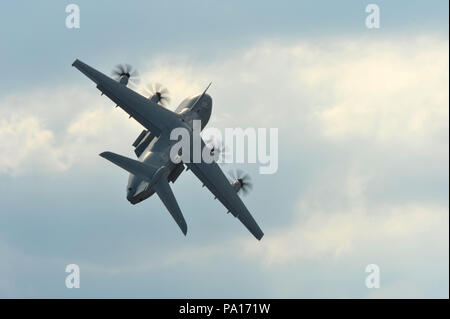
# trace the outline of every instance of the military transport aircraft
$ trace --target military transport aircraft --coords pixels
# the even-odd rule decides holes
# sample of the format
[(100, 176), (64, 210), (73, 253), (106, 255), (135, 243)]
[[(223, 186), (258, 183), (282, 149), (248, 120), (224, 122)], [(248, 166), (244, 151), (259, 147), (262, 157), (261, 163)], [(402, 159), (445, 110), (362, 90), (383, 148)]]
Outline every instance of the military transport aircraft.
[[(98, 71), (77, 59), (71, 64), (93, 81), (98, 89), (126, 112), (145, 128), (133, 143), (137, 160), (129, 158), (110, 152), (104, 152), (99, 155), (130, 173), (127, 189), (127, 198), (130, 203), (135, 204), (142, 201), (156, 193), (185, 235), (187, 231), (187, 225), (170, 186), (169, 182), (174, 183), (186, 167), (191, 170), (225, 207), (234, 217), (238, 218), (259, 241), (264, 234), (237, 193), (246, 190), (246, 177), (238, 177), (230, 182), (215, 161), (209, 162), (202, 159), (198, 161), (193, 160), (177, 163), (170, 158), (170, 149), (178, 141), (170, 140), (170, 133), (173, 129), (182, 127), (188, 130), (191, 138), (199, 138), (201, 143), (201, 151), (208, 145), (198, 136), (194, 136), (195, 132), (192, 127), (193, 120), (201, 120), (201, 130), (208, 123), (212, 110), (212, 97), (205, 93), (208, 88), (200, 95), (183, 100), (174, 112), (162, 106), (167, 101), (166, 90), (157, 85), (149, 97), (145, 97), (126, 86), (135, 79), (136, 71), (129, 65), (119, 65), (113, 73), (114, 79)], [(191, 160), (194, 152), (190, 152)]]

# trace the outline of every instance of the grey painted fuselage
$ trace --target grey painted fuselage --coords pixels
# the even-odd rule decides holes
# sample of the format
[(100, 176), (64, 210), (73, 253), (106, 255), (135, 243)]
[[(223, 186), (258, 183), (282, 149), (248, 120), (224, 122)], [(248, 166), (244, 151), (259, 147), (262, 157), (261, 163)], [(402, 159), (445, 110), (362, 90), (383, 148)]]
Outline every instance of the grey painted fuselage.
[[(170, 131), (163, 131), (161, 135), (153, 138), (147, 147), (138, 158), (141, 162), (153, 165), (157, 167), (166, 166), (170, 172), (167, 177), (168, 181), (174, 182), (184, 170), (183, 163), (177, 164), (173, 163), (170, 158), (170, 148), (178, 141), (170, 139)], [(207, 93), (202, 97), (200, 95), (184, 99), (177, 108), (175, 112), (182, 115), (188, 129), (188, 123), (192, 123), (193, 120), (201, 120), (201, 130), (205, 127), (210, 118), (212, 110), (212, 99)], [(155, 190), (151, 187), (149, 187), (149, 183), (137, 176), (130, 173), (126, 190), (126, 196), (128, 201), (132, 204), (136, 204), (146, 199), (154, 194)], [(201, 97), (201, 100), (198, 101), (194, 111), (192, 108), (196, 100)]]

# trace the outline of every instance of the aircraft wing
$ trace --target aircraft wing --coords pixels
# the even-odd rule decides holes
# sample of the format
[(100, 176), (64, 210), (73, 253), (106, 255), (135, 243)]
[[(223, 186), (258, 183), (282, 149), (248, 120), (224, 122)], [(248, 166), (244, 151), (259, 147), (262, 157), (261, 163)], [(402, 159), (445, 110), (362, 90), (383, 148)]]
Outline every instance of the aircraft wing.
[(187, 232), (187, 225), (185, 220), (179, 207), (175, 197), (166, 178), (160, 178), (158, 182), (153, 186), (157, 194), (166, 207), (169, 212), (182, 231), (185, 236)]
[[(264, 234), (246, 207), (241, 199), (233, 189), (229, 181), (220, 168), (218, 164), (214, 162), (210, 163), (200, 162), (202, 163), (193, 163), (191, 160), (191, 163), (184, 163), (201, 181), (229, 211), (234, 217), (238, 218), (251, 233), (260, 241)], [(202, 147), (206, 147), (203, 141), (202, 142)]]
[(71, 64), (97, 84), (97, 88), (137, 121), (157, 136), (165, 129), (171, 129), (179, 126), (180, 118), (177, 114), (157, 104), (152, 102), (148, 99), (132, 90), (81, 61), (77, 59)]

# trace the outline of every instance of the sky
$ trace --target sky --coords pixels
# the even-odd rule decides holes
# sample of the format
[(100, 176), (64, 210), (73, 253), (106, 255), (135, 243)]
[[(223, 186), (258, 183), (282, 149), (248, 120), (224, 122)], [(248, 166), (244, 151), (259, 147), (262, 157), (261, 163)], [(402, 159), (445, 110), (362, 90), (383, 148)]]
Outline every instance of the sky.
[[(247, 1), (198, 1), (127, 1), (75, 1), (80, 9), (80, 29), (65, 28), (67, 2), (2, 1), (0, 5), (0, 56), (3, 70), (0, 84), (0, 298), (449, 298), (449, 278), (449, 100), (448, 1)], [(213, 114), (208, 126), (221, 129), (238, 127), (278, 128), (278, 172), (261, 176), (257, 164), (222, 164), (223, 171), (240, 168), (251, 174), (255, 188), (243, 200), (266, 234), (259, 243), (201, 184), (191, 172), (184, 172), (172, 187), (189, 227), (185, 238), (156, 196), (134, 206), (125, 199), (128, 174), (97, 155), (106, 150), (133, 157), (132, 143), (143, 128), (97, 91), (93, 83), (70, 65), (77, 58), (108, 74), (117, 63), (129, 63), (139, 69), (143, 83), (159, 82), (171, 90), (172, 110), (187, 96), (198, 94), (212, 81)], [(380, 7), (380, 29), (367, 29), (365, 7), (372, 2)], [(80, 288), (68, 289), (65, 285), (67, 264), (80, 266)], [(380, 288), (366, 288), (366, 266), (374, 263), (380, 268)]]

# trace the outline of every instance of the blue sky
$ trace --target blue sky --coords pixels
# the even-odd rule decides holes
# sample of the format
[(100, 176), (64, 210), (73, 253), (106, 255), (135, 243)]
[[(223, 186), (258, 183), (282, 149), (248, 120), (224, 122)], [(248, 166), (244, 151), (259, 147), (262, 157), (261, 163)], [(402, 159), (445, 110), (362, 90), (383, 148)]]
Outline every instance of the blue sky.
[[(106, 1), (77, 1), (81, 12), (81, 29), (65, 29), (65, 3), (54, 1), (41, 2), (11, 1), (0, 4), (0, 58), (5, 61), (0, 82), (0, 199), (0, 297), (245, 297), (330, 298), (429, 297), (448, 298), (448, 1), (378, 1), (382, 28), (371, 31), (364, 26), (366, 1), (302, 1), (263, 2), (211, 1), (160, 2), (134, 1), (124, 4)], [(106, 162), (97, 155), (106, 149), (132, 157), (131, 144), (141, 128), (99, 94), (94, 85), (69, 65), (77, 57), (106, 73), (117, 63), (128, 62), (140, 69), (143, 81), (161, 82), (171, 90), (173, 108), (186, 96), (198, 93), (212, 80), (213, 113), (211, 127), (277, 127), (279, 131), (279, 171), (274, 175), (259, 175), (257, 165), (225, 165), (223, 169), (242, 167), (253, 176), (254, 190), (244, 201), (267, 235), (259, 243), (207, 192), (190, 172), (183, 174), (173, 188), (189, 227), (188, 237), (183, 237), (157, 197), (132, 207), (125, 199), (126, 173)], [(77, 263), (81, 269), (81, 288), (69, 290), (64, 286), (66, 264)], [(377, 263), (381, 270), (381, 289), (367, 289), (364, 284), (366, 264)]]

